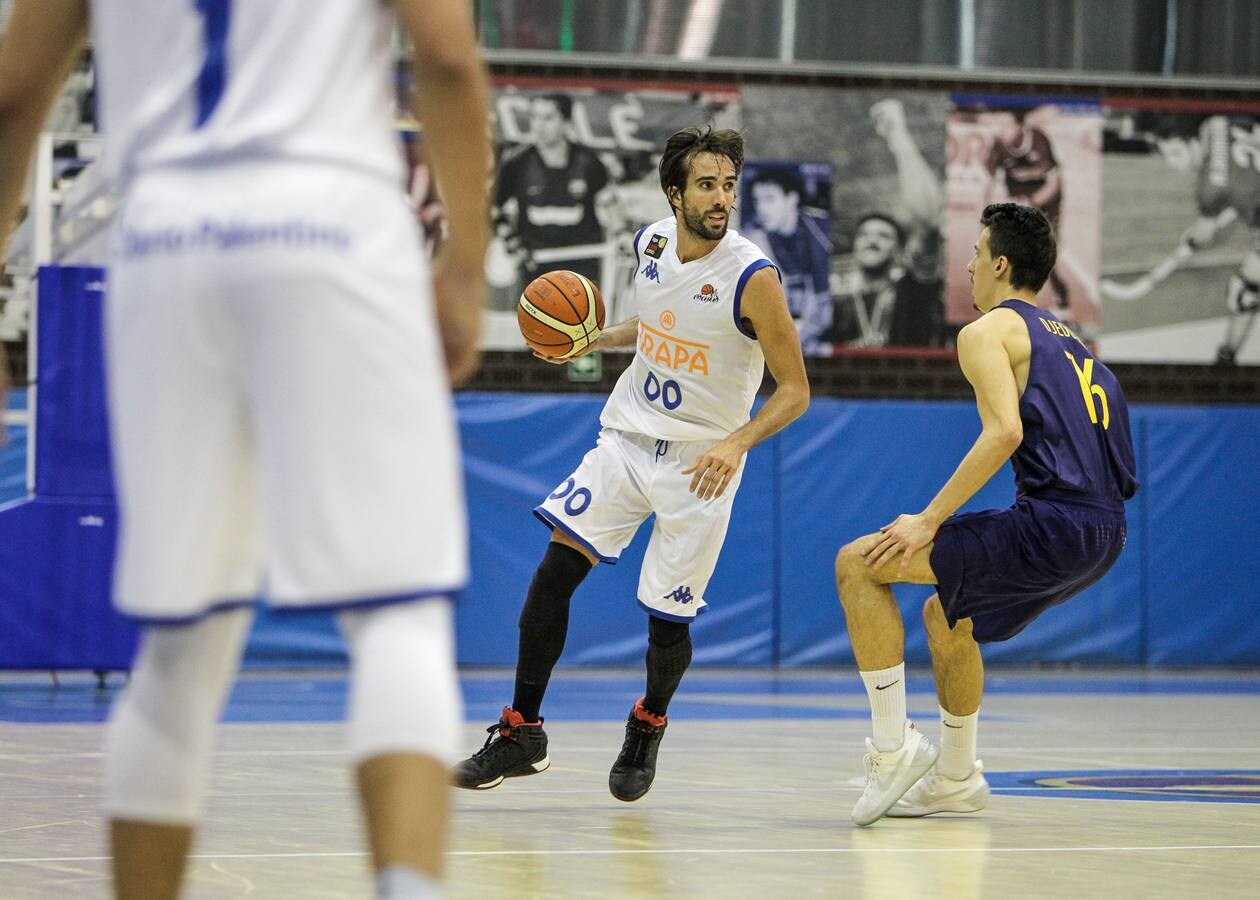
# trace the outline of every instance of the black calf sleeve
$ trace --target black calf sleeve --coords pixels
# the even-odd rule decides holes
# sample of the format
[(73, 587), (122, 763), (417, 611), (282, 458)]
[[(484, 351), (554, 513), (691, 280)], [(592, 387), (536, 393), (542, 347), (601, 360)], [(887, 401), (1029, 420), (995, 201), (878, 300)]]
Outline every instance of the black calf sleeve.
[(665, 715), (670, 701), (677, 689), (692, 659), (692, 644), (689, 632), (689, 623), (676, 622), (649, 617), (649, 644), (646, 657), (647, 673), (647, 688), (644, 705), (648, 711), (658, 715)]
[(566, 640), (571, 596), (593, 566), (583, 554), (571, 547), (552, 541), (549, 545), (531, 583), (519, 620), (519, 638), (515, 693), (512, 706), (528, 722), (537, 721), (539, 709), (552, 671), (562, 652)]

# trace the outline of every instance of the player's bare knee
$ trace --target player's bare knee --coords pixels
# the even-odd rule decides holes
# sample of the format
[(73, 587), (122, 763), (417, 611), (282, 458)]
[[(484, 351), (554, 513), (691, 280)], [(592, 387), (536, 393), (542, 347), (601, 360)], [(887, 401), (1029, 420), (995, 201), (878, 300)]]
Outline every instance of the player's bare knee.
[(835, 562), (835, 570), (837, 583), (852, 579), (869, 578), (871, 569), (866, 565), (865, 554), (866, 547), (863, 539), (858, 539), (843, 546), (838, 553)]

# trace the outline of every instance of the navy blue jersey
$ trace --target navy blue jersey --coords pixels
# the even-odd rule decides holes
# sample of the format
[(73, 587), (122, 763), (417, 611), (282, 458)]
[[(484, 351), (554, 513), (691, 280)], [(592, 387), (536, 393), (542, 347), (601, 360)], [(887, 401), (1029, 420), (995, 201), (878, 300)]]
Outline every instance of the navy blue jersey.
[(1012, 458), (1018, 492), (1034, 496), (1047, 491), (1075, 493), (1112, 500), (1128, 500), (1138, 488), (1127, 402), (1118, 380), (1054, 315), (1024, 301), (1006, 300), (1000, 306), (1017, 312), (1027, 324), (1031, 345), (1028, 379), (1019, 406), (1024, 438)]

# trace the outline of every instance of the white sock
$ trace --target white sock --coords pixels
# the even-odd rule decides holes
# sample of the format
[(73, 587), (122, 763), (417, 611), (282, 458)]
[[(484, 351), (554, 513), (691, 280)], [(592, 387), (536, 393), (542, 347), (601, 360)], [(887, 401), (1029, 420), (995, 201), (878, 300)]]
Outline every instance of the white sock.
[(976, 753), (978, 712), (965, 716), (959, 716), (950, 713), (942, 707), (940, 713), (942, 726), (940, 752), (936, 765), (937, 771), (946, 778), (960, 781), (966, 779), (974, 769)]
[(872, 712), (873, 742), (879, 751), (889, 751), (899, 749), (903, 743), (906, 718), (906, 694), (904, 674), (904, 663), (880, 670), (863, 671), (859, 672), (865, 685)]
[(376, 897), (380, 900), (440, 900), (444, 895), (441, 883), (412, 868), (398, 864), (385, 867), (376, 873)]

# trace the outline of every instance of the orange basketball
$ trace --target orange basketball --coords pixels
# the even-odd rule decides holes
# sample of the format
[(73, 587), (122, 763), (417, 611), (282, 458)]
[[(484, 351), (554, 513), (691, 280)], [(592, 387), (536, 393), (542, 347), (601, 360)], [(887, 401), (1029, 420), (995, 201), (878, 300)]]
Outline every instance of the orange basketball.
[(518, 302), (517, 315), (520, 329), (527, 345), (541, 355), (554, 359), (562, 359), (583, 349), (599, 335), (605, 323), (605, 310), (599, 288), (586, 277), (568, 270), (557, 270), (540, 275), (528, 284)]

